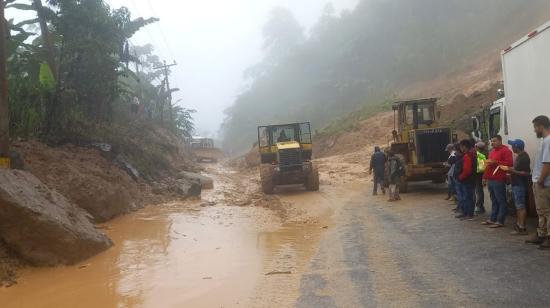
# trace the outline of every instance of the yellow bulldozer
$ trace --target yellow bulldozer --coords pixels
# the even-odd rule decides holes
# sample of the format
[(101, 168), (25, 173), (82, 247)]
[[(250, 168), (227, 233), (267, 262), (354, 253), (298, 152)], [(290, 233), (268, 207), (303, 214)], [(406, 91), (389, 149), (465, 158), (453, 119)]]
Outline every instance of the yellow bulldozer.
[(423, 99), (397, 102), (393, 104), (394, 118), (393, 142), (391, 144), (391, 151), (401, 158), (406, 166), (406, 175), (402, 177), (400, 185), (400, 192), (407, 192), (409, 181), (425, 181), (430, 180), (435, 183), (443, 183), (446, 179), (448, 169), (446, 165), (448, 154), (446, 151), (446, 146), (457, 141), (457, 136), (452, 132), (451, 128), (440, 125), (439, 121), (440, 113), (437, 109), (437, 103), (438, 99), (434, 98)]
[(261, 162), (260, 169), (261, 184), (264, 194), (273, 194), (276, 186), (283, 185), (304, 185), (308, 191), (319, 191), (319, 175), (318, 168), (312, 160), (312, 145), (311, 126), (309, 122), (304, 123), (294, 123), (290, 124), (262, 126), (258, 127), (258, 145)]

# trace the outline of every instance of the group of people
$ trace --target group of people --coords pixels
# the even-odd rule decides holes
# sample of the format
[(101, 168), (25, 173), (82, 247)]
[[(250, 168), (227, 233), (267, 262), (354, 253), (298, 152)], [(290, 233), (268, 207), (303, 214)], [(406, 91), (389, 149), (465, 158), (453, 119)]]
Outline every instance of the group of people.
[(446, 148), (449, 153), (448, 193), (447, 200), (456, 197), (457, 207), (452, 210), (458, 213), (455, 217), (462, 220), (473, 220), (475, 214), (481, 214), (485, 212), (484, 201), (484, 186), (488, 188), (492, 205), (492, 209), (489, 218), (481, 223), (491, 228), (500, 228), (504, 227), (508, 207), (507, 190), (507, 185), (511, 184), (511, 193), (516, 210), (517, 217), (512, 235), (527, 235), (526, 218), (527, 197), (529, 192), (529, 183), (532, 179), (535, 200), (539, 222), (537, 233), (530, 239), (526, 240), (527, 243), (538, 244), (540, 249), (550, 249), (550, 119), (545, 116), (539, 116), (532, 121), (537, 137), (542, 139), (533, 172), (531, 170), (531, 159), (525, 149), (525, 141), (518, 139), (507, 141), (511, 148), (502, 144), (502, 138), (499, 134), (491, 137), (491, 149), (487, 154), (486, 145), (482, 142), (474, 143), (470, 140), (462, 140), (458, 145), (450, 145)]
[(401, 177), (405, 175), (405, 165), (403, 160), (397, 155), (390, 150), (386, 154), (381, 151), (380, 147), (376, 146), (370, 162), (369, 174), (374, 174), (374, 178), (373, 195), (377, 195), (379, 186), (380, 186), (383, 194), (386, 195), (386, 187), (389, 191), (389, 202), (392, 202), (401, 200), (399, 192), (399, 188), (401, 181)]
[[(467, 139), (462, 140), (456, 144), (450, 144), (446, 147), (449, 154), (447, 163), (449, 168), (448, 174), (448, 194), (446, 200), (455, 200), (457, 205), (453, 210), (456, 214), (456, 218), (467, 221), (473, 221), (476, 215), (485, 214), (485, 186), (489, 192), (491, 203), (491, 212), (488, 219), (481, 223), (490, 228), (504, 228), (508, 208), (507, 187), (511, 183), (511, 193), (517, 214), (517, 218), (512, 235), (528, 235), (526, 223), (527, 215), (527, 198), (532, 180), (538, 219), (537, 233), (525, 242), (539, 245), (539, 249), (550, 249), (550, 119), (546, 116), (538, 116), (532, 122), (537, 138), (542, 139), (533, 170), (531, 170), (531, 159), (525, 149), (525, 141), (518, 139), (508, 141), (509, 147), (503, 144), (503, 139), (499, 134), (491, 137), (491, 149), (487, 152), (486, 144)], [(405, 165), (401, 158), (390, 151), (387, 156), (377, 146), (370, 162), (369, 174), (374, 172), (373, 196), (377, 194), (379, 184), (384, 194), (387, 186), (390, 191), (390, 201), (400, 200), (399, 191), (400, 178), (405, 175)]]

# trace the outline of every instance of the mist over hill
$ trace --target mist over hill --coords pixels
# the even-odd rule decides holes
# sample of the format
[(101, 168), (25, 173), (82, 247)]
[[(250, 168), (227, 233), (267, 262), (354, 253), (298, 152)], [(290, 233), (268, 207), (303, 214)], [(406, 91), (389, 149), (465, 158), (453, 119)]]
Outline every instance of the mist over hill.
[(362, 0), (354, 10), (336, 14), (331, 5), (327, 5), (321, 18), (309, 33), (305, 33), (293, 16), (291, 12), (283, 8), (275, 8), (264, 28), (264, 60), (246, 71), (248, 86), (236, 99), (235, 104), (226, 110), (226, 118), (221, 128), (227, 149), (237, 152), (248, 150), (255, 139), (257, 125), (299, 121), (311, 121), (315, 129), (321, 129), (337, 118), (367, 105), (377, 104), (393, 99), (400, 88), (415, 82), (434, 79), (443, 74), (459, 70), (478, 58), (491, 53), (499, 57), (498, 51), (550, 18), (550, 2), (545, 0), (518, 1), (514, 0), (415, 0)]

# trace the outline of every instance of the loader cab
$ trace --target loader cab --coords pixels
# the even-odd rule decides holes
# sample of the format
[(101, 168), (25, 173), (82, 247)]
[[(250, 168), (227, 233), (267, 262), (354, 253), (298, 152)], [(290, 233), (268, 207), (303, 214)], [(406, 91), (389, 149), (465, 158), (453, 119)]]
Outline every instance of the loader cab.
[[(282, 163), (285, 165), (301, 165), (302, 160), (310, 160), (312, 156), (312, 145), (311, 126), (309, 122), (297, 123), (278, 125), (262, 126), (258, 127), (258, 144), (262, 163)], [(288, 153), (296, 153), (292, 163), (286, 160), (289, 160)], [(297, 153), (301, 154), (298, 157)]]
[(413, 101), (402, 102), (398, 102), (393, 105), (395, 126), (398, 128), (398, 132), (401, 133), (414, 129), (429, 128), (437, 124), (439, 114), (437, 113), (436, 106), (437, 99), (432, 98), (430, 99), (425, 99)]
[(437, 127), (440, 114), (437, 110), (436, 104), (437, 100), (436, 98), (430, 98), (428, 99), (423, 99), (411, 101), (396, 102), (393, 106), (394, 116), (394, 129), (396, 133), (394, 133), (394, 142), (406, 142), (410, 141), (410, 130), (427, 129)]

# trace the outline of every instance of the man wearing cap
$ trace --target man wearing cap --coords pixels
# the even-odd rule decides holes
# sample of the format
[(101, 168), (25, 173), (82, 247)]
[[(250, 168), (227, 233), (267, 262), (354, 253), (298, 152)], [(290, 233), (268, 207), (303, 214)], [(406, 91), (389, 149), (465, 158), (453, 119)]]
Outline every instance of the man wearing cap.
[(530, 166), (530, 158), (525, 150), (525, 142), (519, 139), (508, 141), (512, 148), (513, 152), (517, 155), (512, 169), (503, 165), (501, 168), (511, 175), (512, 187), (512, 193), (517, 213), (517, 221), (515, 226), (515, 230), (510, 234), (515, 235), (527, 235), (526, 224), (525, 226), (526, 218), (526, 206), (528, 182), (531, 173)]
[(477, 163), (477, 167), (475, 171), (475, 179), (474, 183), (475, 187), (475, 214), (482, 214), (486, 212), (484, 205), (484, 199), (483, 174), (485, 170), (485, 165), (486, 157), (485, 153), (486, 146), (484, 142), (479, 141), (475, 145)]
[(539, 219), (537, 233), (534, 238), (526, 241), (527, 243), (540, 244), (539, 249), (550, 249), (550, 162), (550, 121), (548, 117), (544, 116), (538, 116), (533, 121), (534, 129), (537, 137), (542, 139), (535, 163), (532, 176), (536, 207)]
[(502, 138), (500, 135), (496, 135), (491, 138), (492, 149), (490, 152), (485, 164), (486, 169), (484, 173), (483, 179), (488, 182), (488, 187), (492, 204), (492, 212), (489, 220), (482, 223), (483, 225), (487, 225), (491, 228), (503, 228), (507, 213), (506, 186), (506, 182), (507, 174), (500, 166), (513, 167), (513, 155), (511, 150), (507, 146), (502, 144)]

